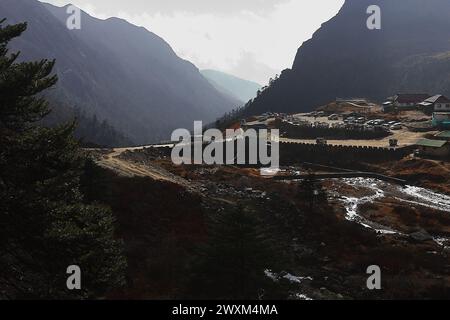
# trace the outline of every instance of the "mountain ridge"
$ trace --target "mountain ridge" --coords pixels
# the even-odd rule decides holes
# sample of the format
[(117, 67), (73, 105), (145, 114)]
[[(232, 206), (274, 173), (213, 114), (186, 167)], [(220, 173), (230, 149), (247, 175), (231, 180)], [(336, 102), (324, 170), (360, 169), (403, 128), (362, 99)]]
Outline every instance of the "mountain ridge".
[(224, 92), (226, 94), (230, 95), (244, 103), (256, 97), (257, 93), (262, 87), (261, 85), (255, 82), (240, 78), (230, 74), (221, 71), (210, 69), (205, 69), (200, 71), (203, 76), (214, 86), (220, 91)]
[[(254, 114), (267, 111), (290, 112), (299, 112), (308, 111), (332, 101), (338, 97), (365, 97), (376, 102), (381, 102), (387, 97), (399, 92), (431, 92), (450, 95), (450, 50), (450, 2), (441, 0), (346, 0), (343, 6), (335, 17), (324, 23), (314, 34), (312, 38), (304, 42), (299, 48), (291, 69), (284, 70), (278, 79), (246, 108), (246, 114)], [(381, 9), (381, 30), (369, 30), (365, 24), (369, 16), (366, 12), (369, 5), (378, 5)]]
[(210, 122), (239, 105), (238, 101), (224, 95), (212, 86), (201, 74), (194, 64), (178, 57), (168, 43), (158, 36), (142, 27), (135, 26), (123, 19), (113, 18), (102, 20), (81, 12), (81, 30), (68, 30), (64, 24), (68, 16), (66, 7), (58, 7), (35, 0), (1, 0), (0, 9), (9, 24), (28, 21), (28, 29), (21, 38), (11, 43), (11, 51), (22, 51), (21, 60), (56, 59), (55, 71), (58, 75), (59, 81), (55, 89), (47, 93), (50, 100), (65, 103), (86, 112), (88, 116), (96, 115), (101, 121), (105, 120), (136, 143), (141, 144), (167, 139), (175, 128), (190, 128), (195, 120)]

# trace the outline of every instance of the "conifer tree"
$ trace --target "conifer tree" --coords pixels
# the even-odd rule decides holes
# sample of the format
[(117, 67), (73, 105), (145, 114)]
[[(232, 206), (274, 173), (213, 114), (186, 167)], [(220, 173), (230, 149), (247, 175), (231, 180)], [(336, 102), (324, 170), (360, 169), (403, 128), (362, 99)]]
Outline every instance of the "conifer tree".
[(299, 185), (298, 192), (298, 196), (300, 200), (307, 204), (310, 210), (313, 210), (315, 205), (322, 205), (327, 202), (327, 195), (321, 183), (315, 176), (313, 173), (311, 173), (304, 179), (303, 179)]
[[(50, 111), (42, 93), (57, 83), (57, 77), (51, 74), (55, 61), (17, 62), (19, 53), (9, 54), (7, 47), (9, 41), (21, 35), (27, 28), (26, 23), (4, 26), (4, 19), (0, 24), (0, 298), (85, 298), (100, 297), (111, 289), (119, 287), (123, 284), (125, 263), (120, 242), (114, 239), (114, 220), (110, 211), (102, 207), (84, 205), (79, 188), (79, 179), (84, 159), (72, 134), (74, 129), (73, 123), (54, 128), (45, 128), (37, 125)], [(70, 291), (66, 287), (67, 268), (71, 265), (77, 265), (81, 268), (82, 290)]]
[(267, 297), (267, 291), (273, 290), (274, 282), (266, 276), (265, 270), (277, 267), (277, 252), (271, 238), (256, 217), (251, 212), (247, 212), (240, 207), (236, 209), (229, 209), (213, 218), (210, 224), (208, 242), (200, 251), (200, 260), (194, 271), (192, 285), (195, 296), (205, 299), (255, 299)]

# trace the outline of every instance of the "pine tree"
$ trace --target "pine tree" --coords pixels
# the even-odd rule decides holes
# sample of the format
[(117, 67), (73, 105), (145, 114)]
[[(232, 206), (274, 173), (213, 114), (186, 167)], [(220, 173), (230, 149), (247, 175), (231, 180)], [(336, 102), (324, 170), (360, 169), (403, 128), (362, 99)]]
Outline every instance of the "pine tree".
[(327, 195), (321, 183), (315, 176), (312, 172), (299, 184), (298, 191), (298, 198), (306, 204), (307, 204), (310, 210), (314, 210), (314, 206), (319, 205), (324, 205), (327, 201)]
[(198, 263), (193, 270), (194, 276), (192, 280), (192, 292), (188, 294), (205, 299), (255, 299), (267, 297), (267, 291), (273, 290), (274, 283), (265, 274), (265, 270), (277, 267), (276, 248), (266, 230), (252, 213), (246, 211), (241, 208), (231, 209), (218, 215), (210, 222), (208, 243), (200, 250)]
[[(84, 160), (73, 136), (74, 123), (53, 128), (40, 127), (37, 123), (51, 111), (41, 93), (56, 84), (57, 78), (52, 72), (55, 61), (16, 62), (19, 53), (9, 55), (7, 47), (9, 41), (21, 35), (28, 27), (25, 23), (3, 27), (4, 19), (0, 24), (0, 298), (77, 298), (100, 297), (108, 291), (123, 284), (125, 263), (120, 242), (114, 239), (114, 218), (107, 208), (84, 205), (79, 188), (79, 179)], [(66, 286), (68, 265), (79, 265), (82, 273), (82, 291), (69, 291)]]

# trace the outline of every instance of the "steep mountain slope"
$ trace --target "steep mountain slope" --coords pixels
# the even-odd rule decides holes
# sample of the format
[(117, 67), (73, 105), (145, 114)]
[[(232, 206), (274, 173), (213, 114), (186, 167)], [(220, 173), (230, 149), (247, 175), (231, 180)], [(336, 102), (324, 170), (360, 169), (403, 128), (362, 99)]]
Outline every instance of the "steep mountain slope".
[(180, 127), (191, 128), (194, 120), (210, 121), (239, 105), (239, 101), (231, 99), (218, 91), (204, 78), (193, 64), (179, 58), (165, 41), (143, 28), (137, 27), (123, 20), (115, 18), (100, 20), (92, 17), (83, 12), (81, 18), (81, 30), (67, 30), (66, 25), (67, 14), (66, 9), (40, 3), (36, 0), (1, 0), (0, 5), (0, 12), (11, 23), (26, 21), (30, 22), (28, 30), (21, 39), (12, 43), (13, 50), (21, 50), (23, 54), (20, 59), (56, 58), (56, 71), (60, 80), (55, 90), (50, 93), (52, 99), (74, 106), (90, 115), (96, 115), (100, 121), (106, 120), (117, 129), (124, 133), (136, 143), (145, 143), (167, 138), (172, 130)]
[(214, 70), (202, 70), (201, 73), (215, 88), (224, 93), (231, 95), (237, 99), (244, 103), (253, 98), (256, 97), (257, 91), (261, 89), (262, 86), (254, 82), (242, 79), (226, 73)]
[[(289, 112), (306, 111), (324, 104), (338, 97), (366, 97), (380, 102), (398, 92), (414, 91), (450, 94), (450, 1), (446, 0), (346, 0), (339, 13), (319, 29), (310, 40), (305, 42), (299, 49), (292, 68), (284, 71), (279, 79), (260, 95), (245, 111), (249, 114), (272, 110)], [(368, 7), (375, 4), (381, 7), (381, 30), (369, 30), (365, 24), (369, 16), (366, 12)]]

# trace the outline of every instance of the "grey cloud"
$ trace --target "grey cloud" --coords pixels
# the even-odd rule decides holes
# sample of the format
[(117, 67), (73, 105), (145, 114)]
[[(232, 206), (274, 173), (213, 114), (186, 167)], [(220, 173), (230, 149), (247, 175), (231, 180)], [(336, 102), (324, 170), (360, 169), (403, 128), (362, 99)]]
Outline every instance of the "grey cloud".
[(279, 71), (279, 70), (274, 69), (263, 63), (258, 61), (255, 53), (244, 51), (241, 55), (240, 59), (227, 71), (234, 75), (239, 77), (257, 82), (263, 85), (268, 84), (270, 78), (275, 76)]
[(92, 4), (101, 11), (107, 14), (112, 14), (118, 11), (124, 11), (133, 14), (145, 12), (149, 14), (161, 13), (164, 14), (171, 14), (177, 12), (206, 13), (227, 14), (235, 14), (244, 11), (250, 11), (259, 14), (263, 14), (269, 12), (274, 9), (275, 5), (287, 2), (290, 0), (94, 0), (72, 0), (73, 3), (80, 6), (88, 4)]

